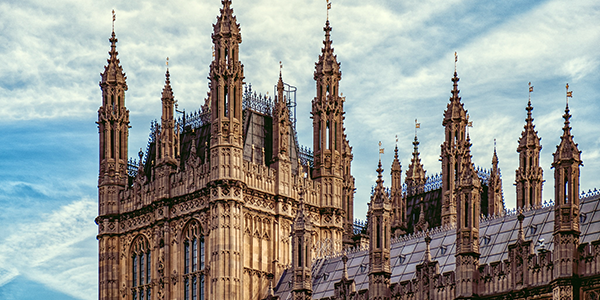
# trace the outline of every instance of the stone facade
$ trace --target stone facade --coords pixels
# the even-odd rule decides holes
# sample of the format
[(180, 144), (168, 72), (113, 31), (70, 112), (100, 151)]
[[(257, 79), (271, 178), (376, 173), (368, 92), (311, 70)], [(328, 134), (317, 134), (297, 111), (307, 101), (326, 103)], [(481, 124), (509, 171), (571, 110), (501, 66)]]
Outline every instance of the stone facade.
[(280, 73), (275, 100), (257, 97), (244, 86), (244, 66), (239, 60), (240, 29), (229, 0), (223, 0), (221, 11), (213, 28), (214, 59), (210, 66), (208, 95), (200, 111), (181, 120), (174, 118), (174, 89), (168, 68), (162, 96), (162, 118), (152, 126), (151, 139), (145, 152), (140, 152), (139, 162), (133, 163), (127, 159), (128, 144), (129, 113), (125, 105), (126, 77), (117, 57), (116, 36), (112, 31), (109, 59), (101, 78), (102, 104), (98, 112), (98, 123), (100, 140), (99, 215), (95, 220), (98, 225), (100, 299), (261, 299), (269, 294), (269, 288), (292, 262), (292, 232), (298, 232), (295, 224), (302, 197), (303, 213), (310, 228), (306, 237), (309, 253), (304, 257), (309, 279), (313, 248), (318, 246), (322, 253), (335, 253), (352, 243), (354, 179), (351, 174), (352, 150), (344, 132), (344, 97), (339, 96), (340, 71), (330, 38), (331, 27), (326, 23), (324, 46), (317, 63), (314, 76), (318, 92), (313, 102), (313, 119), (315, 128), (314, 153), (302, 153), (296, 141)]
[(521, 163), (517, 173), (518, 213), (506, 212), (496, 150), (489, 172), (476, 167), (471, 160), (468, 114), (458, 93), (458, 73), (454, 70), (452, 94), (442, 121), (446, 136), (441, 148), (442, 174), (428, 177), (419, 157), (418, 140), (415, 134), (412, 158), (403, 183), (397, 145), (391, 168), (391, 189), (385, 188), (381, 160), (365, 226), (353, 226), (354, 178), (351, 173), (352, 149), (344, 131), (344, 98), (338, 89), (342, 71), (332, 46), (330, 22), (325, 22), (323, 47), (315, 67), (316, 97), (312, 100), (313, 152), (298, 146), (283, 74), (279, 73), (274, 100), (254, 94), (244, 80), (244, 67), (239, 58), (241, 32), (229, 0), (222, 0), (222, 7), (213, 28), (214, 57), (209, 70), (209, 91), (200, 111), (175, 119), (174, 89), (168, 68), (165, 75), (160, 123), (153, 123), (147, 150), (139, 152), (139, 161), (128, 160), (129, 112), (125, 106), (126, 76), (117, 56), (115, 31), (111, 33), (109, 57), (100, 81), (102, 96), (98, 117), (100, 155), (98, 188), (99, 298), (103, 300), (226, 299), (597, 299), (600, 295), (600, 222), (590, 223), (600, 217), (600, 194), (579, 198), (580, 153), (571, 134), (569, 109), (567, 105), (562, 138), (554, 156), (556, 204), (541, 203), (542, 174), (539, 165), (540, 140), (534, 130), (531, 101), (528, 105), (526, 124), (517, 149)]

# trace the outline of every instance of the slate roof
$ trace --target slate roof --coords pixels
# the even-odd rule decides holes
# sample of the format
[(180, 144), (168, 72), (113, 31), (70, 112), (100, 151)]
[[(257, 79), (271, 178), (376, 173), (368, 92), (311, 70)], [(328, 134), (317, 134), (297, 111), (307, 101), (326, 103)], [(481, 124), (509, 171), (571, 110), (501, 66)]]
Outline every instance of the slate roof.
[[(517, 239), (518, 229), (517, 214), (513, 211), (507, 215), (480, 220), (480, 264), (486, 264), (497, 261), (501, 261), (508, 258), (508, 245), (515, 243)], [(424, 234), (419, 233), (392, 241), (391, 249), (391, 283), (414, 279), (417, 264), (423, 263), (425, 248)], [(545, 249), (553, 251), (554, 205), (548, 205), (524, 212), (525, 217), (523, 224), (526, 240), (533, 240), (535, 245), (542, 237), (545, 242)], [(340, 280), (343, 266), (340, 256), (316, 259), (313, 263), (312, 273), (313, 285), (313, 299), (319, 299), (334, 296), (334, 284)], [(441, 273), (455, 270), (455, 242), (456, 232), (455, 228), (436, 228), (429, 233), (432, 239), (430, 246), (432, 259), (438, 261)], [(581, 235), (580, 244), (587, 243), (600, 239), (600, 192), (594, 192), (580, 198), (580, 222)], [(368, 288), (369, 260), (368, 249), (349, 253), (347, 265), (349, 278), (354, 279), (357, 291)], [(275, 292), (283, 300), (291, 298), (291, 273), (285, 270), (276, 287)], [(541, 247), (536, 246), (536, 251)]]

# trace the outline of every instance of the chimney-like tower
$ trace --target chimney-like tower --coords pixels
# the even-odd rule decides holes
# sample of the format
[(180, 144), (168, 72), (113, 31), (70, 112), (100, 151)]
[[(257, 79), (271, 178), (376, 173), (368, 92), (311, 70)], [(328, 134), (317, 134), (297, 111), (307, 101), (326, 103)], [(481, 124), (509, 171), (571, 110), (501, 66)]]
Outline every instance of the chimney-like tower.
[[(119, 214), (119, 193), (124, 190), (128, 182), (127, 164), (128, 158), (128, 144), (129, 112), (125, 105), (125, 92), (128, 88), (126, 82), (126, 77), (120, 64), (116, 47), (117, 40), (114, 30), (114, 22), (113, 29), (110, 39), (111, 47), (106, 65), (99, 84), (102, 92), (102, 103), (98, 111), (99, 147), (99, 168), (98, 191), (99, 215), (95, 222), (98, 224)], [(100, 291), (99, 300), (118, 299), (120, 285), (118, 269), (120, 257), (118, 247), (120, 243), (118, 237), (112, 237), (107, 234), (98, 234), (100, 254), (99, 269), (99, 279)]]
[(554, 242), (554, 250), (552, 255), (554, 262), (554, 278), (559, 283), (554, 288), (554, 294), (566, 295), (571, 299), (579, 299), (578, 292), (573, 286), (572, 280), (578, 276), (578, 252), (580, 232), (579, 207), (579, 168), (582, 164), (581, 155), (571, 133), (569, 108), (567, 103), (565, 111), (563, 133), (561, 141), (553, 155), (554, 159), (552, 165), (554, 169), (555, 193)]
[[(529, 99), (526, 109), (527, 113), (526, 124), (519, 140), (519, 144), (517, 150), (519, 154), (519, 167), (516, 171), (515, 181), (517, 196), (516, 198), (517, 208), (521, 208), (541, 205), (542, 201), (543, 170), (540, 166), (540, 152), (542, 148), (537, 132), (533, 124), (531, 99)], [(530, 86), (530, 94), (534, 87)]]
[(391, 275), (390, 260), (391, 218), (391, 202), (387, 194), (383, 185), (381, 160), (379, 160), (377, 172), (378, 174), (377, 183), (369, 205), (368, 216), (369, 252), (369, 262), (370, 266), (369, 279), (369, 299), (390, 299), (390, 279)]

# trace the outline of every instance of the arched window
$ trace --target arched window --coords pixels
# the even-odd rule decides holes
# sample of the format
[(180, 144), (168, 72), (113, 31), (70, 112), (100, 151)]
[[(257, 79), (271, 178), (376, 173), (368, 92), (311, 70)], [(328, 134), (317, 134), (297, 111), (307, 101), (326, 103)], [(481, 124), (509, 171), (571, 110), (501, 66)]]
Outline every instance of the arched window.
[(146, 238), (140, 237), (134, 241), (131, 252), (132, 262), (131, 266), (132, 290), (132, 300), (150, 300), (152, 296), (151, 285), (151, 278), (152, 270), (151, 266), (152, 258), (149, 244)]
[(201, 232), (201, 228), (198, 222), (192, 221), (183, 233), (184, 257), (184, 300), (204, 300), (204, 275), (205, 249), (204, 240)]

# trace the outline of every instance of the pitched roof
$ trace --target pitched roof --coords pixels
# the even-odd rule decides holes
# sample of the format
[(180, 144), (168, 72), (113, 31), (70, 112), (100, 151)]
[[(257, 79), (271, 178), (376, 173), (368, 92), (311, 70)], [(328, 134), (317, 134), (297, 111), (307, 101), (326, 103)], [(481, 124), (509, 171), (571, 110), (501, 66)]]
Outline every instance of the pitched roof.
[[(517, 215), (514, 211), (503, 216), (487, 219), (482, 219), (480, 223), (480, 264), (486, 264), (497, 261), (501, 261), (508, 258), (508, 245), (516, 243), (518, 232), (518, 226)], [(401, 238), (392, 242), (391, 249), (391, 283), (414, 279), (417, 264), (423, 263), (426, 244), (422, 233)], [(319, 299), (334, 296), (334, 284), (340, 281), (343, 269), (343, 264), (340, 256), (315, 259), (313, 263), (312, 273), (313, 285), (313, 299)], [(531, 240), (535, 243), (543, 238), (545, 242), (545, 250), (553, 250), (554, 206), (551, 204), (524, 212), (525, 217), (523, 224), (526, 240)], [(452, 228), (439, 228), (431, 231), (431, 256), (433, 261), (438, 261), (441, 273), (455, 270), (455, 244), (456, 230)], [(580, 206), (581, 216), (581, 243), (587, 243), (600, 239), (600, 192), (594, 192), (581, 198)], [(348, 253), (348, 278), (355, 280), (356, 291), (368, 288), (369, 280), (369, 254), (368, 249)], [(291, 289), (289, 284), (292, 274), (286, 271), (279, 280), (275, 292), (283, 300), (288, 299)]]

